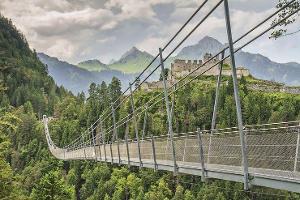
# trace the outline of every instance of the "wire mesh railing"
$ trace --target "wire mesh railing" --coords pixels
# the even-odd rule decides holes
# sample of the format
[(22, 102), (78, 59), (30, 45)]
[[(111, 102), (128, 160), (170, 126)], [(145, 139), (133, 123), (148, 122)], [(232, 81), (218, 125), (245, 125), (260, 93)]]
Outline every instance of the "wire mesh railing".
[[(299, 153), (300, 141), (300, 121), (287, 122), (257, 125), (247, 125), (244, 132), (247, 139), (247, 154), (249, 169), (249, 173), (254, 177), (264, 177), (268, 179), (295, 181), (300, 183), (300, 157)], [(174, 134), (174, 139), (176, 154), (177, 167), (182, 168), (199, 169), (203, 171), (223, 172), (235, 174), (242, 174), (242, 159), (240, 137), (235, 127), (224, 129), (216, 129), (213, 134), (210, 130), (205, 130), (186, 133), (180, 133)], [(141, 166), (145, 164), (151, 165), (156, 169), (162, 166), (173, 166), (172, 150), (169, 141), (168, 134), (153, 137), (145, 137), (140, 144), (141, 160), (139, 160), (139, 152), (136, 140), (129, 139), (119, 140), (118, 144), (120, 149), (119, 154), (117, 148), (117, 141), (110, 144), (101, 143), (83, 146), (81, 148), (70, 150), (62, 149), (52, 144), (49, 132), (47, 118), (44, 118), (46, 136), (50, 151), (56, 158), (66, 160), (94, 160), (122, 164)], [(200, 149), (204, 150), (201, 153)], [(200, 135), (201, 141), (199, 139)]]
[[(251, 127), (244, 132), (247, 138), (247, 143), (249, 170), (251, 174), (259, 173), (270, 176), (286, 176), (300, 180), (300, 168), (299, 164), (300, 160), (299, 149), (300, 121), (287, 122), (248, 126), (245, 127)], [(174, 134), (174, 140), (176, 148), (176, 159), (180, 165), (183, 164), (187, 165), (190, 164), (198, 167), (201, 160), (199, 149), (201, 145), (203, 149), (204, 161), (206, 170), (213, 169), (241, 171), (242, 158), (241, 151), (241, 146), (238, 132), (234, 131), (235, 127), (233, 127), (231, 132), (226, 129), (216, 130), (212, 135), (210, 130), (205, 130), (201, 131), (202, 143), (200, 144), (197, 137), (198, 132), (191, 132), (183, 134)], [(100, 144), (92, 145), (70, 151), (53, 146), (48, 140), (51, 152), (58, 158), (63, 159), (93, 159), (105, 161), (105, 150), (106, 152), (106, 161), (118, 160), (117, 142), (112, 143), (112, 152), (109, 145)], [(168, 143), (168, 135), (164, 135), (154, 137), (156, 162), (163, 162), (172, 161), (172, 156), (171, 147)], [(119, 140), (121, 160), (127, 163), (129, 153), (130, 161), (137, 162), (138, 158), (138, 149), (136, 144), (137, 140)], [(141, 143), (141, 160), (153, 163), (154, 155), (152, 143), (152, 137), (146, 137)]]

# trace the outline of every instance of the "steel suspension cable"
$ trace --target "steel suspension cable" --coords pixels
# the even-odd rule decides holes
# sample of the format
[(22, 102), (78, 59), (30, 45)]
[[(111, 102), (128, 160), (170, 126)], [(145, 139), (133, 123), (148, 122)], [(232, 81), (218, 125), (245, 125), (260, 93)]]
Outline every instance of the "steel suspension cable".
[[(237, 52), (254, 41), (255, 40), (263, 35), (272, 29), (273, 29), (281, 23), (292, 16), (298, 12), (299, 12), (299, 9), (298, 9), (281, 20), (275, 24), (274, 24), (264, 31), (243, 45), (235, 50), (234, 52), (236, 53)], [(169, 93), (169, 95), (173, 94), (175, 92), (184, 87), (191, 82), (220, 63), (220, 62), (225, 60), (231, 56), (228, 55), (221, 60), (210, 67), (200, 74), (194, 77), (184, 84)], [(229, 48), (228, 47), (227, 45), (227, 47), (220, 51), (220, 52), (213, 56), (207, 61), (200, 66), (195, 69), (188, 74), (177, 82), (168, 88), (169, 89), (179, 84), (180, 83), (196, 71), (198, 70), (217, 56), (223, 51), (224, 51)], [(240, 37), (235, 41), (234, 40), (234, 44), (236, 43), (248, 35), (261, 25), (267, 21), (268, 20), (263, 20), (263, 23), (262, 22), (257, 25), (251, 29), (246, 33)], [(163, 100), (164, 100), (164, 97), (160, 99), (153, 104), (150, 105), (149, 108)], [(159, 96), (163, 94), (162, 93), (160, 94), (159, 94), (147, 102), (149, 103), (151, 102)], [(267, 19), (269, 19), (275, 14), (271, 14)], [(144, 112), (145, 108), (142, 112), (140, 113)]]
[[(208, 1), (209, 0), (205, 0), (194, 12), (180, 28), (174, 35), (167, 43), (163, 48), (164, 51), (174, 40), (179, 34), (196, 15), (204, 6)], [(135, 79), (132, 84), (136, 83), (136, 82), (146, 71), (154, 62), (159, 56), (159, 54), (157, 54), (152, 60), (144, 69)], [(109, 116), (111, 113), (112, 112), (108, 109), (91, 125), (91, 127), (98, 123), (101, 118), (108, 113)], [(129, 87), (127, 87), (127, 88), (113, 103), (114, 104), (123, 96), (124, 96), (127, 91), (129, 91)], [(152, 71), (147, 77), (146, 79), (150, 77), (153, 73)], [(118, 108), (124, 100), (115, 107)], [(157, 69), (159, 67), (158, 65)], [(136, 90), (135, 88), (134, 92)], [(127, 99), (127, 98), (128, 97), (124, 98)], [(141, 85), (140, 83), (139, 86)], [(80, 138), (79, 136), (78, 138)], [(90, 127), (89, 128), (90, 130)]]
[[(242, 46), (235, 50), (235, 53), (241, 49), (248, 45), (261, 36), (270, 30), (274, 28), (287, 19), (299, 11), (299, 9), (296, 10), (296, 11), (287, 16), (283, 19), (277, 23), (273, 25), (263, 32), (248, 42)], [(257, 28), (263, 24), (279, 12), (295, 1), (296, 0), (292, 0), (294, 1), (289, 2), (286, 6), (281, 9), (278, 10), (264, 20), (254, 27), (247, 32), (234, 42), (235, 43), (239, 41), (249, 34)], [(174, 91), (172, 91), (169, 95), (175, 92), (188, 84), (203, 74), (203, 73), (202, 73), (194, 77), (187, 82), (183, 85), (182, 85)], [(191, 74), (198, 70), (200, 67), (197, 68), (176, 83), (171, 86), (170, 88), (172, 88), (172, 86), (177, 85), (185, 79)], [(204, 72), (204, 73), (210, 69), (220, 63), (218, 63), (216, 64)], [(219, 53), (214, 56), (211, 59), (215, 58)], [(224, 60), (228, 58), (230, 56), (226, 56), (224, 59)], [(221, 52), (227, 49), (228, 47), (227, 47), (221, 51)], [(164, 99), (165, 98), (163, 98), (158, 101), (158, 102)], [(201, 66), (203, 67), (205, 64), (205, 63)], [(166, 56), (165, 61), (167, 58)], [(157, 103), (156, 101), (155, 105)], [(152, 107), (152, 106), (153, 105), (149, 106)], [(150, 100), (151, 101), (154, 99)], [(159, 95), (161, 95), (160, 93)]]
[[(195, 16), (204, 6), (208, 1), (209, 0), (205, 0), (194, 12), (188, 19), (180, 28), (174, 35), (167, 43), (163, 48), (164, 51), (174, 40), (179, 34)], [(159, 55), (158, 53), (147, 66), (135, 79), (132, 83), (133, 85), (145, 72), (154, 62), (157, 59)], [(129, 90), (129, 86), (122, 94), (118, 99), (113, 102), (115, 104), (120, 98), (122, 96)], [(222, 3), (223, 0), (221, 0)]]

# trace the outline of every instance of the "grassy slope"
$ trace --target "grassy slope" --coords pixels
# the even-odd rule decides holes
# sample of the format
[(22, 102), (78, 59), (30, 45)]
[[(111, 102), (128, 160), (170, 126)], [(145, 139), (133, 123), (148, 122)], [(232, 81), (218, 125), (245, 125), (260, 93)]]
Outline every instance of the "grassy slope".
[(96, 71), (100, 72), (100, 71), (108, 69), (107, 66), (99, 62), (91, 61), (86, 61), (84, 62), (78, 63), (77, 66), (83, 69), (85, 69), (89, 71)]
[(132, 60), (130, 60), (124, 63), (114, 63), (110, 65), (109, 64), (109, 68), (116, 70), (123, 71), (121, 72), (128, 73), (137, 73), (142, 71), (151, 61), (151, 59), (149, 58), (143, 58), (142, 57)]

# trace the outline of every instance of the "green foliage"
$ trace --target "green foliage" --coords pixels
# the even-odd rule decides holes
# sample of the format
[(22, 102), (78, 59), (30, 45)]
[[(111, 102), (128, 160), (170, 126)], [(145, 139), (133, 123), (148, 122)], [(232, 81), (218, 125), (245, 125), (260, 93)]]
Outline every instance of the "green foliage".
[[(287, 26), (293, 23), (297, 20), (298, 15), (297, 14), (285, 20), (283, 19), (289, 15), (295, 12), (298, 13), (300, 12), (296, 10), (299, 9), (300, 5), (300, 1), (298, 0), (296, 0), (277, 14), (277, 17), (273, 20), (272, 25), (279, 23), (279, 28), (276, 28), (271, 34), (270, 38), (274, 38), (276, 39), (283, 36), (288, 35), (294, 34), (299, 32), (299, 30), (291, 33), (287, 33)], [(278, 9), (280, 9), (287, 5), (287, 4), (291, 2), (288, 0), (279, 0), (279, 1), (276, 7)]]
[(142, 200), (144, 196), (144, 188), (142, 183), (142, 179), (137, 177), (135, 174), (129, 174), (127, 178), (127, 187), (129, 191), (130, 197), (132, 199), (138, 200)]
[(32, 191), (31, 196), (32, 199), (37, 200), (63, 200), (72, 199), (72, 195), (74, 192), (72, 188), (71, 187), (67, 187), (64, 183), (64, 181), (60, 176), (57, 171), (50, 171), (50, 172), (43, 176), (40, 181), (36, 185)]
[[(111, 172), (108, 166), (106, 165), (102, 165), (98, 166), (92, 167), (87, 166), (83, 172), (82, 177), (85, 181), (81, 188), (81, 194), (83, 199), (85, 199), (88, 197), (92, 195), (99, 196), (104, 196), (105, 192), (101, 191), (102, 189), (103, 188), (98, 188), (97, 189), (98, 185), (102, 185), (106, 183), (105, 182), (109, 180)], [(97, 188), (96, 190), (94, 189)]]
[(162, 177), (156, 184), (151, 186), (150, 190), (145, 195), (145, 199), (150, 200), (162, 200), (160, 199), (166, 200), (171, 199), (172, 193), (173, 192), (169, 189), (168, 185)]
[(174, 195), (173, 200), (183, 200), (185, 197), (184, 192), (184, 188), (180, 185), (179, 184), (176, 188), (175, 194)]
[(2, 158), (0, 158), (0, 190), (1, 192), (0, 197), (1, 199), (10, 195), (11, 189), (11, 184), (13, 176), (13, 173), (11, 168), (9, 164)]
[(191, 191), (190, 190), (186, 190), (184, 194), (184, 200), (194, 200), (195, 198)]
[(169, 68), (165, 68), (163, 73), (160, 74), (160, 76), (159, 80), (162, 81), (164, 76), (165, 80), (169, 79), (168, 78), (168, 76), (170, 72), (169, 73), (170, 69)]
[(15, 113), (9, 112), (11, 111), (0, 110), (0, 199), (17, 199), (21, 198), (21, 194), (20, 193), (20, 197), (15, 196), (16, 194), (16, 184), (14, 181), (14, 177), (13, 170), (9, 162), (7, 161), (9, 157), (11, 145), (11, 141), (10, 134), (12, 134), (16, 132), (18, 124), (21, 120), (20, 119), (16, 117)]
[(8, 140), (8, 138), (6, 138), (0, 132), (0, 192), (0, 199), (10, 196), (12, 185), (11, 183), (13, 178), (13, 172), (10, 165), (9, 164), (6, 160), (5, 158), (5, 154), (8, 150), (10, 143)]

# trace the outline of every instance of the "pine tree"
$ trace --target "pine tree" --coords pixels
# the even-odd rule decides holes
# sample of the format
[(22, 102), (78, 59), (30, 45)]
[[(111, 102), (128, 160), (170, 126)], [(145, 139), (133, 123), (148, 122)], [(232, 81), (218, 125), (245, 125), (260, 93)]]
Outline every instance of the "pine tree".
[(58, 175), (60, 174), (56, 171), (50, 171), (50, 172), (43, 176), (39, 182), (32, 191), (31, 196), (32, 199), (41, 200), (63, 200), (72, 199), (73, 193), (73, 192), (72, 188), (68, 187), (65, 185), (63, 179)]

